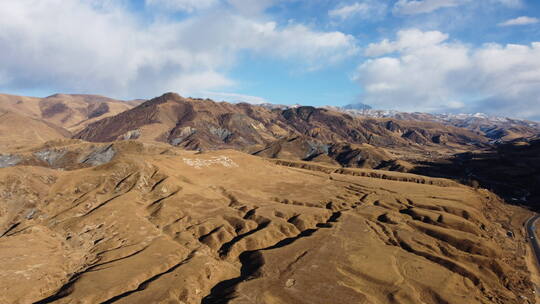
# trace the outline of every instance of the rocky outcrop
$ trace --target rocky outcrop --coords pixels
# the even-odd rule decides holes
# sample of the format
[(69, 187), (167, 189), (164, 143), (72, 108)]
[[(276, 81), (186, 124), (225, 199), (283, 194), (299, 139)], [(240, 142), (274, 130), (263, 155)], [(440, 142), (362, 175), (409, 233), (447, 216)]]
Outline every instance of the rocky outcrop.
[[(424, 154), (425, 149), (436, 150), (440, 148), (449, 149), (459, 146), (466, 150), (473, 142), (475, 147), (483, 143), (487, 143), (487, 139), (463, 129), (450, 129), (444, 125), (418, 123), (413, 125), (386, 119), (365, 119), (326, 109), (311, 107), (302, 107), (282, 109), (269, 109), (265, 107), (246, 104), (217, 103), (210, 100), (184, 98), (174, 93), (169, 93), (145, 102), (136, 108), (94, 123), (75, 135), (75, 138), (98, 142), (108, 142), (118, 138), (125, 139), (130, 132), (137, 132), (139, 140), (163, 141), (173, 145), (195, 150), (235, 149), (269, 157), (282, 157), (290, 159), (327, 161), (355, 167), (378, 166), (381, 162), (390, 160), (380, 152), (374, 153), (375, 149), (343, 148), (347, 145), (359, 145), (366, 144), (385, 149), (401, 149), (405, 147), (413, 153)], [(444, 143), (453, 143), (452, 147)]]
[(21, 158), (19, 157), (20, 156), (7, 154), (8, 155), (0, 155), (0, 168), (5, 168), (9, 167), (14, 166), (21, 162)]
[(112, 144), (99, 148), (98, 148), (92, 152), (88, 155), (82, 158), (79, 162), (82, 164), (87, 164), (93, 166), (97, 166), (108, 163), (112, 160), (116, 153), (116, 152)]
[(65, 156), (67, 152), (65, 151), (49, 149), (47, 150), (43, 150), (36, 152), (34, 152), (35, 157), (36, 157), (40, 160), (47, 163), (50, 167), (55, 167), (59, 161), (60, 160)]

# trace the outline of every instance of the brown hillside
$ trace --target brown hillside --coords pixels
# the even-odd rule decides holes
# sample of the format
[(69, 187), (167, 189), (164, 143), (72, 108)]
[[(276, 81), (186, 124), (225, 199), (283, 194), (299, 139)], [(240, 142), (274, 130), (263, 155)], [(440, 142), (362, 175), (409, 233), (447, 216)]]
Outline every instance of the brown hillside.
[[(272, 109), (246, 104), (217, 103), (210, 100), (184, 98), (174, 93), (169, 93), (160, 97), (150, 100), (131, 110), (97, 121), (75, 135), (75, 138), (96, 142), (103, 142), (127, 139), (138, 139), (144, 141), (160, 141), (194, 150), (198, 149), (207, 150), (230, 148), (270, 157), (282, 157), (306, 160), (317, 159), (327, 162), (339, 163), (346, 166), (363, 167), (367, 166), (376, 167), (396, 157), (411, 158), (425, 157), (431, 153), (451, 154), (457, 151), (461, 152), (486, 146), (487, 138), (467, 130), (430, 122), (408, 122), (379, 119), (353, 117), (347, 114), (314, 107), (304, 107), (285, 109)], [(389, 149), (396, 155), (391, 157), (385, 149)]]
[[(185, 151), (160, 143), (145, 144), (132, 141), (112, 144), (92, 144), (65, 140), (19, 153), (18, 158), (28, 162), (0, 169), (0, 197), (3, 203), (0, 210), (0, 303), (290, 303), (523, 303), (522, 297), (533, 299), (533, 289), (524, 260), (526, 246), (521, 228), (522, 221), (529, 213), (507, 206), (487, 191), (477, 191), (448, 180), (428, 178), (411, 174), (316, 165), (310, 162), (270, 161), (231, 150), (200, 153)], [(42, 162), (27, 166), (39, 156)]]
[(540, 137), (535, 138), (518, 140), (498, 145), (495, 149), (476, 153), (462, 153), (447, 159), (442, 159), (426, 162), (419, 162), (413, 171), (419, 174), (452, 178), (469, 184), (476, 183), (485, 188), (490, 189), (505, 198), (506, 202), (529, 206), (540, 211)]
[(94, 95), (79, 95), (57, 94), (44, 98), (25, 97), (10, 95), (0, 94), (0, 110), (8, 111), (36, 119), (43, 120), (56, 125), (72, 132), (77, 132), (89, 124), (100, 119), (118, 114), (131, 108), (139, 103), (136, 102), (125, 102), (105, 97)]
[(0, 154), (16, 149), (24, 148), (28, 146), (42, 144), (48, 141), (69, 137), (70, 133), (66, 130), (45, 121), (18, 114), (18, 113), (4, 111), (0, 110)]

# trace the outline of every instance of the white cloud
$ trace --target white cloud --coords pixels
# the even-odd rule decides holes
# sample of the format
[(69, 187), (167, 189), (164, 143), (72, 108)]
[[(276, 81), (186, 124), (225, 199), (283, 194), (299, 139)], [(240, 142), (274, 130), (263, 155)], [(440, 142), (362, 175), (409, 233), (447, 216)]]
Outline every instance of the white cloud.
[(437, 31), (432, 31), (424, 32), (417, 29), (409, 29), (411, 30), (400, 31), (397, 33), (398, 39), (391, 43), (387, 38), (379, 43), (373, 43), (369, 44), (365, 52), (365, 55), (370, 57), (383, 55), (408, 49), (416, 49), (440, 43), (448, 39), (448, 35)]
[(499, 24), (501, 26), (507, 26), (526, 25), (535, 24), (540, 22), (540, 20), (537, 18), (529, 17), (525, 16), (521, 16), (513, 19), (508, 20)]
[(157, 7), (161, 9), (181, 11), (192, 12), (196, 10), (210, 8), (218, 4), (219, 4), (219, 0), (145, 0), (145, 5), (150, 6)]
[(357, 2), (347, 5), (341, 5), (329, 11), (328, 14), (331, 18), (338, 18), (343, 20), (348, 19), (352, 17), (358, 17), (366, 19), (375, 16), (380, 16), (385, 14), (387, 8), (386, 4), (380, 1), (373, 1), (369, 1)]
[(466, 4), (470, 0), (399, 0), (394, 6), (393, 11), (395, 14), (410, 15), (428, 13), (443, 8), (454, 7)]
[(177, 34), (185, 38), (185, 43), (189, 43), (196, 52), (208, 50), (221, 51), (225, 53), (229, 51), (249, 50), (256, 53), (283, 59), (294, 58), (296, 62), (314, 68), (341, 60), (358, 52), (354, 37), (337, 31), (331, 32), (315, 31), (302, 24), (290, 23), (284, 27), (279, 27), (277, 23), (272, 21), (260, 21), (235, 15), (224, 15), (220, 12), (215, 15), (209, 15), (203, 18), (194, 19), (187, 22)]
[(394, 4), (393, 11), (394, 15), (413, 15), (430, 13), (443, 8), (447, 8), (456, 7), (469, 4), (474, 4), (479, 3), (487, 5), (501, 5), (515, 9), (524, 7), (523, 0), (448, 0), (399, 0)]
[(293, 23), (281, 26), (267, 18), (252, 18), (229, 11), (212, 10), (177, 21), (167, 18), (154, 21), (143, 20), (122, 5), (122, 1), (98, 0), (39, 0), (19, 0), (15, 1), (0, 1), (0, 45), (2, 50), (0, 58), (0, 89), (20, 90), (45, 88), (68, 92), (83, 92), (104, 94), (122, 98), (149, 97), (168, 91), (176, 91), (185, 95), (210, 90), (221, 90), (234, 86), (235, 82), (227, 77), (226, 71), (233, 66), (239, 52), (247, 51), (288, 61), (303, 68), (311, 69), (331, 64), (357, 52), (355, 38), (340, 32), (315, 31), (304, 25)]
[[(446, 34), (435, 32), (423, 32), (413, 29), (398, 32), (396, 41), (384, 41), (379, 45), (374, 44), (370, 46), (372, 55), (381, 56), (367, 60), (358, 67), (356, 78), (364, 89), (364, 102), (379, 108), (397, 108), (409, 111), (422, 111), (483, 112), (527, 118), (540, 118), (540, 52), (540, 42), (529, 45), (511, 45), (488, 44), (475, 48), (459, 42), (449, 42)], [(389, 56), (393, 51), (395, 56)]]
[(329, 11), (328, 13), (330, 17), (345, 19), (357, 14), (364, 14), (368, 12), (370, 8), (366, 3), (357, 3), (359, 2), (348, 5), (347, 5), (339, 7)]
[(263, 104), (269, 102), (265, 98), (257, 96), (246, 95), (242, 94), (222, 92), (203, 92), (202, 95), (206, 98), (210, 98), (215, 100), (232, 102), (237, 103), (241, 102), (253, 104)]

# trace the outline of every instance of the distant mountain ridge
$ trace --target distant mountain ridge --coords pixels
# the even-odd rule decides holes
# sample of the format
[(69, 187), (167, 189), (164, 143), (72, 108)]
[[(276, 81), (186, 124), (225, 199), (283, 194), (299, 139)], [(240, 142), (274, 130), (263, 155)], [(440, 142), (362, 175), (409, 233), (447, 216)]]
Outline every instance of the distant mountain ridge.
[(388, 168), (407, 168), (409, 164), (401, 161), (429, 159), (487, 147), (493, 143), (534, 136), (540, 134), (539, 123), (503, 118), (494, 118), (483, 114), (461, 115), (448, 115), (375, 110), (371, 109), (355, 110), (329, 106), (321, 108), (308, 106), (215, 102), (209, 99), (185, 98), (172, 92), (150, 100), (125, 102), (92, 95), (72, 95), (58, 94), (41, 99), (6, 95), (0, 95), (0, 107), (68, 130), (39, 138), (41, 128), (36, 127), (34, 131), (36, 143), (64, 136), (96, 142), (107, 142), (121, 140), (159, 141), (193, 150), (234, 149), (266, 157), (316, 161), (355, 167)]
[(349, 104), (342, 107), (342, 109), (347, 110), (371, 110), (372, 108), (371, 106), (361, 103), (356, 103), (354, 104)]
[[(265, 157), (321, 161), (356, 167), (385, 167), (396, 159), (396, 155), (403, 155), (408, 158), (422, 158), (431, 153), (440, 153), (451, 154), (457, 149), (461, 151), (485, 147), (490, 139), (466, 129), (430, 122), (415, 121), (411, 123), (387, 118), (381, 119), (354, 116), (344, 112), (306, 106), (276, 108), (245, 103), (233, 104), (225, 102), (216, 102), (206, 99), (185, 98), (173, 93), (167, 93), (120, 114), (102, 119), (89, 125), (73, 137), (94, 142), (105, 142), (129, 139), (166, 142), (172, 145), (194, 150), (234, 149)], [(388, 153), (384, 149), (391, 149), (393, 153)]]
[(112, 116), (127, 110), (141, 103), (141, 101), (122, 101), (98, 95), (76, 94), (55, 94), (44, 98), (19, 96), (3, 94), (0, 94), (0, 110), (16, 113), (23, 116), (41, 120), (48, 122), (72, 132), (78, 132), (88, 124), (105, 117)]
[(402, 112), (393, 110), (359, 109), (352, 109), (344, 107), (326, 106), (324, 108), (345, 113), (359, 117), (376, 118), (388, 118), (406, 121), (410, 121), (433, 122), (461, 128), (465, 128), (483, 135), (487, 137), (494, 142), (500, 142), (512, 140), (520, 138), (530, 138), (540, 135), (540, 123), (527, 120), (509, 118), (505, 117), (491, 116), (483, 113), (465, 114), (436, 114), (416, 112), (414, 113)]
[(4, 152), (9, 149), (35, 144), (40, 144), (50, 140), (65, 138), (83, 129), (89, 124), (105, 117), (112, 116), (125, 111), (139, 104), (141, 101), (121, 101), (98, 95), (68, 94), (56, 94), (42, 98), (0, 94), (0, 153)]
[[(405, 121), (410, 121), (433, 122), (461, 128), (465, 128), (477, 133), (485, 136), (493, 142), (503, 142), (521, 138), (530, 138), (540, 135), (540, 122), (534, 121), (489, 115), (482, 113), (442, 114), (415, 112), (413, 113), (394, 110), (382, 110), (374, 109), (370, 106), (362, 103), (356, 103), (343, 106), (323, 106), (322, 108), (355, 116), (367, 118), (394, 119)], [(290, 105), (262, 104), (262, 106), (272, 109), (284, 109), (301, 107), (298, 105)]]

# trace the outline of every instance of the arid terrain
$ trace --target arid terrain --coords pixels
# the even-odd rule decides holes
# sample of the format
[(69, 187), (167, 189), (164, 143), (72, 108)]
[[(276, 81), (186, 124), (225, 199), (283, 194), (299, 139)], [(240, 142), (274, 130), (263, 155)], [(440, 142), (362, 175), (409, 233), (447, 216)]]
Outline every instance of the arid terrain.
[[(497, 145), (482, 131), (431, 121), (363, 117), (317, 107), (277, 108), (185, 98), (170, 93), (148, 101), (123, 102), (89, 95), (54, 95), (45, 99), (3, 96), (0, 101), (0, 191), (0, 303), (262, 303), (267, 304), (314, 303), (535, 303), (538, 273), (523, 224), (535, 214), (530, 209), (538, 196), (537, 144), (534, 138), (516, 138)], [(532, 125), (523, 135), (536, 132)]]
[(169, 93), (145, 102), (139, 106), (114, 116), (103, 119), (89, 125), (73, 137), (94, 142), (106, 142), (129, 139), (164, 142), (192, 150), (211, 150), (229, 148), (267, 157), (300, 160), (310, 160), (325, 161), (350, 167), (383, 167), (389, 165), (395, 160), (412, 160), (425, 159), (478, 149), (488, 145), (489, 139), (482, 135), (469, 130), (432, 122), (414, 122), (356, 117), (340, 112), (315, 107), (279, 108), (270, 109), (266, 107), (246, 104), (233, 104), (208, 100), (185, 98), (173, 93)]
[(443, 176), (462, 181), (467, 184), (476, 183), (504, 197), (506, 201), (516, 204), (526, 205), (537, 211), (540, 209), (540, 137), (533, 137), (525, 139), (522, 138), (497, 145), (495, 149), (458, 154), (449, 159), (425, 162), (421, 162), (410, 172), (433, 176)]
[(139, 104), (142, 101), (121, 101), (95, 95), (77, 95), (57, 94), (44, 98), (26, 97), (0, 94), (0, 115), (2, 115), (0, 126), (0, 149), (5, 150), (34, 144), (43, 143), (49, 140), (71, 137), (72, 133), (77, 132), (89, 124), (100, 119), (121, 113)]

